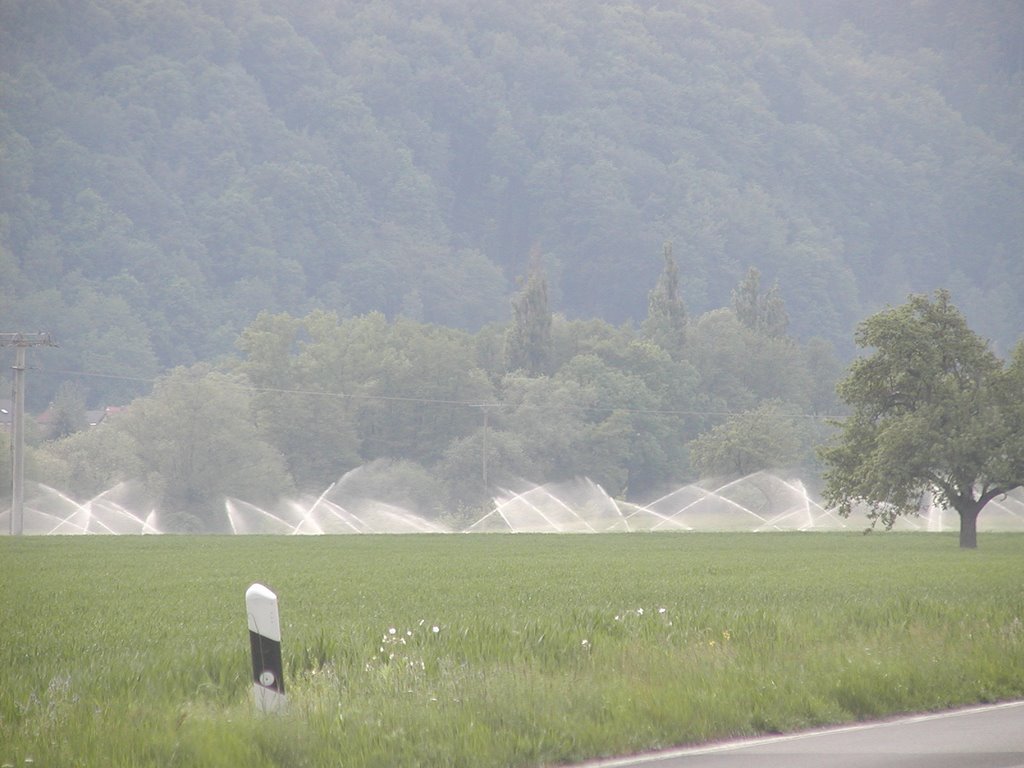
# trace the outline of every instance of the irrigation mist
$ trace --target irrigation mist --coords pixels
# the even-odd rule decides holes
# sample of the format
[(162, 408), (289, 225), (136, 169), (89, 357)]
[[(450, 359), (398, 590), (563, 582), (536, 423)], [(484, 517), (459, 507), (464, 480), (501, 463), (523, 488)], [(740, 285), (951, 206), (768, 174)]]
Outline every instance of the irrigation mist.
[[(490, 510), (468, 525), (455, 527), (370, 496), (348, 481), (357, 468), (315, 496), (283, 501), (271, 509), (237, 498), (224, 499), (222, 529), (233, 534), (321, 535), (326, 534), (498, 533), (574, 533), (728, 531), (862, 531), (868, 526), (865, 517), (842, 518), (811, 497), (801, 480), (763, 471), (727, 481), (705, 481), (684, 485), (642, 504), (619, 502), (607, 494), (602, 487), (586, 477), (559, 483), (534, 484), (524, 481), (513, 487), (495, 488)], [(178, 532), (162, 526), (159, 512), (135, 483), (120, 483), (88, 500), (77, 500), (47, 485), (27, 483), (24, 507), (24, 533), (37, 535), (106, 534), (157, 534)], [(1024, 491), (1020, 490), (989, 503), (979, 519), (979, 529), (990, 531), (1024, 531)], [(925, 504), (919, 517), (898, 519), (896, 527), (903, 530), (932, 531), (958, 530), (957, 514), (933, 504)], [(0, 513), (0, 532), (9, 531), (10, 509)]]

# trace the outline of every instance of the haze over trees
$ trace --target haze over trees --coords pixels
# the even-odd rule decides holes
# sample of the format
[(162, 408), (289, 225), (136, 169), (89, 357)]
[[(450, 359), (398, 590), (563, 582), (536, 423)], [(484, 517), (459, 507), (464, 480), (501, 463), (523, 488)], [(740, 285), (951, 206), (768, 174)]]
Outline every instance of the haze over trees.
[[(379, 461), (443, 487), (446, 502), (469, 505), (504, 473), (549, 480), (584, 473), (625, 497), (708, 472), (790, 465), (815, 475), (822, 416), (837, 414), (833, 391), (858, 320), (911, 294), (947, 288), (972, 325), (1001, 352), (1012, 349), (1024, 325), (1023, 14), (1015, 1), (890, 3), (872, 0), (694, 0), (662, 7), (643, 2), (343, 2), (0, 0), (0, 329), (50, 331), (62, 346), (33, 356), (30, 409), (53, 407), (65, 436), (29, 458), (36, 471), (84, 495), (137, 476), (187, 514), (202, 491), (228, 493), (245, 473), (211, 472), (198, 488), (171, 469), (178, 459), (144, 442), (171, 431), (138, 420), (180, 417), (184, 388), (225, 406), (193, 423), (218, 424), (246, 444), (247, 462), (263, 467), (258, 494), (322, 488), (352, 467)], [(79, 431), (83, 408), (140, 403), (102, 429)], [(757, 445), (734, 442), (751, 427), (763, 432)], [(208, 463), (231, 458), (217, 448)]]
[[(426, 504), (425, 514), (475, 512), (488, 502), (495, 486), (521, 479), (563, 480), (586, 475), (620, 498), (638, 498), (706, 471), (724, 474), (779, 468), (807, 475), (817, 471), (813, 449), (822, 423), (812, 415), (834, 413), (835, 400), (817, 400), (809, 365), (820, 360), (819, 350), (747, 328), (726, 308), (686, 326), (685, 356), (651, 341), (639, 330), (598, 320), (579, 321), (538, 311), (545, 334), (523, 334), (526, 366), (507, 354), (515, 325), (491, 325), (475, 333), (374, 313), (348, 318), (317, 310), (303, 317), (263, 313), (238, 337), (238, 354), (215, 368), (205, 364), (176, 369), (158, 380), (154, 390), (99, 426), (40, 444), (32, 455), (32, 473), (84, 499), (127, 479), (142, 481), (176, 525), (205, 530), (223, 520), (218, 507), (227, 495), (260, 504), (298, 492), (318, 493), (355, 467), (373, 465), (383, 487), (403, 487)], [(754, 422), (758, 433), (756, 451), (737, 445), (749, 439), (727, 430)], [(712, 443), (719, 456), (744, 454), (734, 466), (705, 458)], [(529, 296), (544, 279), (539, 269), (524, 283), (519, 296)], [(544, 303), (522, 300), (535, 311)], [(694, 440), (723, 421), (709, 436)], [(544, 355), (529, 351), (535, 342)]]
[[(661, 267), (662, 243), (672, 241), (681, 297), (692, 318), (729, 304), (731, 293), (752, 265), (785, 301), (794, 338), (824, 337), (847, 358), (856, 321), (910, 294), (947, 286), (977, 331), (1008, 351), (1024, 324), (1023, 56), (1024, 17), (1016, 0), (969, 3), (787, 0), (692, 1), (661, 6), (640, 2), (479, 3), (219, 2), (96, 0), (5, 0), (0, 6), (0, 212), (0, 327), (49, 330), (63, 345), (48, 356), (54, 368), (108, 374), (84, 381), (89, 405), (126, 402), (160, 372), (232, 352), (235, 337), (262, 311), (300, 316), (319, 308), (347, 317), (374, 311), (472, 331), (509, 319), (509, 299), (536, 243), (545, 255), (551, 309), (571, 318), (640, 323)], [(53, 398), (61, 380), (48, 376), (30, 394), (40, 410)]]

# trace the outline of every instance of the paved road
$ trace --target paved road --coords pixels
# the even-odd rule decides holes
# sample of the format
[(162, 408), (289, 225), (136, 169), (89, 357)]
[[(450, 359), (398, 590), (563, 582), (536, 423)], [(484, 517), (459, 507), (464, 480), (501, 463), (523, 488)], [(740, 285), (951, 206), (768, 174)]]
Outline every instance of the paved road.
[(577, 768), (748, 768), (1024, 768), (1024, 701), (1002, 704), (791, 735), (712, 745), (589, 763)]

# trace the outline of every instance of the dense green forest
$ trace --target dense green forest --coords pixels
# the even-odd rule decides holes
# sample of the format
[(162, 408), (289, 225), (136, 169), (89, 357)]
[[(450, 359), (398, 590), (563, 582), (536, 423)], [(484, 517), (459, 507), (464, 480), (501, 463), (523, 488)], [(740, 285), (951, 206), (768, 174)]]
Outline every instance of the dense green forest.
[[(54, 404), (70, 434), (78, 411), (154, 395), (144, 412), (186, 380), (206, 383), (225, 414), (245, 403), (278, 471), (261, 474), (267, 486), (312, 488), (361, 463), (387, 457), (455, 479), (485, 433), (505, 466), (537, 478), (585, 470), (621, 493), (714, 468), (713, 439), (741, 417), (793, 426), (775, 460), (811, 464), (807, 426), (832, 407), (831, 392), (858, 320), (913, 293), (947, 287), (975, 329), (1005, 355), (1024, 329), (1024, 13), (1017, 0), (886, 2), (879, 0), (716, 0), (657, 3), (282, 0), (0, 0), (0, 331), (49, 331), (62, 346), (32, 353), (31, 409)], [(83, 492), (114, 479), (114, 470), (80, 473), (66, 456), (49, 468)]]
[(472, 514), (488, 504), (495, 488), (524, 480), (545, 481), (587, 476), (620, 498), (638, 498), (698, 476), (738, 476), (764, 469), (782, 469), (813, 478), (817, 469), (813, 450), (825, 433), (824, 417), (836, 410), (833, 388), (840, 365), (823, 341), (800, 344), (784, 333), (785, 310), (774, 289), (764, 290), (754, 269), (733, 292), (732, 305), (688, 320), (678, 295), (675, 262), (667, 248), (664, 269), (650, 295), (649, 313), (639, 330), (598, 320), (570, 320), (549, 311), (544, 274), (538, 266), (514, 298), (514, 316), (508, 325), (492, 324), (475, 333), (402, 318), (390, 321), (379, 311), (345, 319), (317, 310), (304, 317), (263, 313), (238, 337), (238, 354), (219, 363), (176, 368), (158, 379), (151, 393), (93, 427), (86, 427), (84, 390), (70, 380), (56, 394), (48, 435), (36, 434), (27, 473), (87, 499), (125, 481), (140, 481), (170, 524), (202, 529), (211, 521), (221, 521), (225, 496), (265, 505), (298, 493), (315, 495), (357, 467), (369, 496), (436, 515)]

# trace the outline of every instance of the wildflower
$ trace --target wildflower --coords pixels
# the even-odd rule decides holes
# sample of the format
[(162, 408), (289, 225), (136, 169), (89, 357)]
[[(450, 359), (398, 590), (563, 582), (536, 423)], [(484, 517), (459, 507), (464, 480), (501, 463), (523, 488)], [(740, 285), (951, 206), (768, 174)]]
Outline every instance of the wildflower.
[(658, 610), (659, 615), (660, 614), (665, 614), (666, 612), (666, 608), (662, 607)]
[(441, 631), (440, 630), (439, 626), (436, 625), (432, 626), (431, 630), (433, 634), (437, 634)]
[(731, 638), (731, 634), (729, 630), (723, 630), (722, 634), (723, 640), (724, 641), (729, 641)]
[(395, 635), (397, 631), (395, 627), (390, 627), (388, 630), (388, 634), (391, 635)]
[(584, 638), (581, 643), (581, 647), (585, 647), (589, 646), (589, 640), (585, 638)]

